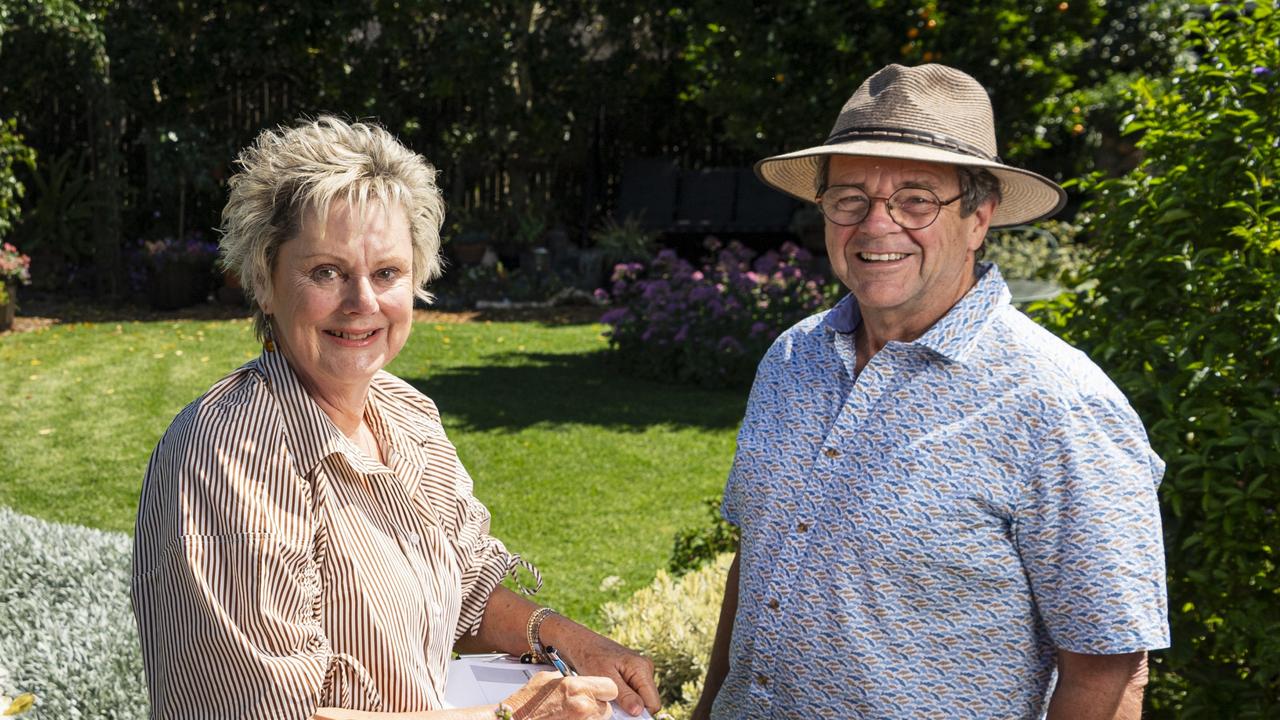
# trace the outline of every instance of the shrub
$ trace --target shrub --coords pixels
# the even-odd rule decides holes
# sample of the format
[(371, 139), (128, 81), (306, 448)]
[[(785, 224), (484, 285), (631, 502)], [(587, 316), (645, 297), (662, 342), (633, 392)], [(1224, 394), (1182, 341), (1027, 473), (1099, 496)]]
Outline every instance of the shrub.
[(633, 216), (627, 216), (621, 223), (611, 216), (591, 233), (591, 239), (594, 247), (600, 251), (605, 261), (611, 266), (621, 263), (644, 261), (652, 257), (655, 234), (645, 231), (639, 220)]
[(129, 539), (127, 535), (49, 523), (0, 507), (0, 608), (0, 661), (8, 672), (7, 686), (0, 691), (23, 689), (41, 698), (32, 718), (146, 718), (148, 706), (136, 629), (129, 602)]
[(1090, 274), (1096, 287), (1058, 303), (1055, 329), (1093, 356), (1125, 392), (1148, 426), (1152, 444), (1169, 465), (1161, 490), (1168, 564), (1173, 648), (1155, 655), (1149, 704), (1155, 717), (1276, 717), (1280, 710), (1280, 518), (1280, 239), (1280, 18), (1269, 0), (1250, 10), (1233, 3), (1209, 20), (1192, 22), (1188, 30), (1203, 46), (1199, 63), (1176, 71), (1168, 82), (1138, 81), (1134, 87), (1135, 110), (1126, 129), (1145, 132), (1138, 144), (1145, 158), (1134, 171), (1118, 179), (1093, 178), (1084, 187), (1096, 195), (1089, 231), (1101, 252)]
[(35, 167), (35, 153), (23, 144), (23, 137), (17, 131), (16, 121), (12, 119), (0, 120), (0, 238), (8, 236), (21, 212), (19, 204), (25, 192), (24, 186), (15, 175), (15, 167), (25, 166), (31, 169)]
[(733, 554), (723, 554), (707, 565), (676, 580), (660, 569), (651, 586), (640, 590), (624, 603), (608, 603), (602, 608), (605, 633), (624, 645), (640, 650), (651, 658), (655, 665), (655, 673), (665, 710), (677, 720), (686, 719), (700, 696), (722, 603), (725, 583)]
[(600, 320), (612, 327), (607, 333), (614, 357), (625, 370), (640, 376), (712, 386), (745, 385), (750, 383), (759, 360), (775, 338), (790, 325), (820, 309), (824, 303), (824, 278), (810, 270), (812, 259), (808, 252), (788, 242), (778, 251), (771, 251), (759, 256), (736, 242), (723, 246), (712, 238), (706, 245), (711, 257), (698, 269), (669, 249), (661, 251), (647, 267), (637, 262), (616, 266), (610, 292), (598, 291), (599, 296), (607, 298), (615, 305)]
[(1005, 279), (1036, 279), (1069, 283), (1083, 272), (1089, 263), (1092, 252), (1091, 248), (1075, 240), (1079, 232), (1079, 227), (1060, 221), (1041, 222), (1039, 226), (1019, 226), (992, 231), (986, 243), (983, 259), (996, 263)]
[(139, 243), (132, 251), (129, 274), (134, 292), (145, 293), (153, 309), (170, 310), (197, 304), (204, 301), (214, 286), (218, 243), (205, 239), (203, 232), (194, 231), (181, 240), (171, 236)]
[(703, 501), (709, 517), (706, 525), (683, 530), (676, 535), (673, 546), (672, 556), (669, 563), (669, 571), (679, 576), (704, 565), (723, 553), (733, 553), (737, 551), (740, 535), (739, 529), (725, 520), (720, 513), (722, 497), (716, 496)]
[(5, 304), (9, 299), (9, 285), (30, 284), (30, 257), (22, 253), (14, 246), (7, 242), (0, 246), (0, 305)]

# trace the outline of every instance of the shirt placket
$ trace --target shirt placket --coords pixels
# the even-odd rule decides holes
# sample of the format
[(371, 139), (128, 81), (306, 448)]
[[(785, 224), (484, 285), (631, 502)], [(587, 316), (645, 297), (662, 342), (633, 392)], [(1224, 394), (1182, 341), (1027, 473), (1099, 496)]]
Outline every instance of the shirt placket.
[[(750, 683), (751, 700), (767, 718), (782, 684), (800, 687), (806, 678), (789, 676), (788, 668), (799, 666), (788, 653), (804, 654), (813, 648), (814, 638), (810, 628), (793, 620), (799, 617), (814, 618), (814, 609), (822, 606), (829, 589), (808, 570), (808, 560), (821, 550), (821, 543), (838, 542), (839, 529), (825, 530), (844, 515), (838, 504), (858, 501), (848, 493), (865, 466), (861, 461), (860, 430), (901, 371), (903, 348), (894, 343), (881, 350), (860, 372), (820, 442), (809, 472), (811, 491), (800, 506), (803, 510), (794, 517), (780, 517), (778, 521), (791, 523), (783, 532), (777, 567), (760, 608), (766, 633), (778, 639), (773, 652), (756, 652)], [(851, 336), (836, 336), (838, 355), (851, 376), (854, 365)], [(839, 350), (841, 341), (848, 343), (848, 356)]]
[(436, 635), (452, 637), (452, 626), (446, 622), (448, 611), (436, 574), (448, 571), (442, 568), (433, 568), (425, 546), (430, 542), (447, 543), (443, 538), (430, 536), (441, 534), (442, 529), (430, 527), (416, 510), (412, 500), (397, 472), (412, 471), (411, 463), (403, 463), (392, 449), (387, 464), (397, 471), (379, 471), (370, 476), (371, 486), (375, 488), (379, 501), (392, 524), (398, 545), (406, 560), (421, 594), (424, 623), (423, 654), (429, 666), (423, 669), (426, 675), (433, 679), (432, 686), (445, 677), (446, 668), (439, 662), (449, 656), (447, 652), (432, 652), (431, 644), (441, 642)]

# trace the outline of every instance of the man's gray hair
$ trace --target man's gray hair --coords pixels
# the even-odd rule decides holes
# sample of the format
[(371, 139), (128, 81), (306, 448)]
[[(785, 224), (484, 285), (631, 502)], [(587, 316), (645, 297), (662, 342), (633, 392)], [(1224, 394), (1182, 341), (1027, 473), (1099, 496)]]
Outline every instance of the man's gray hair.
[(337, 117), (323, 116), (318, 119), (263, 132), (236, 159), (240, 169), (229, 181), (230, 194), (221, 219), (220, 261), (223, 268), (236, 274), (254, 308), (255, 329), (260, 339), (266, 336), (268, 321), (256, 301), (270, 293), (273, 267), (281, 244), (298, 235), (306, 218), (326, 221), (332, 201), (344, 201), (361, 217), (371, 201), (386, 208), (397, 206), (406, 211), (412, 246), (412, 276), (417, 298), (431, 301), (425, 285), (441, 275), (440, 231), (446, 209), (436, 181), (436, 169), (376, 123), (349, 123)]

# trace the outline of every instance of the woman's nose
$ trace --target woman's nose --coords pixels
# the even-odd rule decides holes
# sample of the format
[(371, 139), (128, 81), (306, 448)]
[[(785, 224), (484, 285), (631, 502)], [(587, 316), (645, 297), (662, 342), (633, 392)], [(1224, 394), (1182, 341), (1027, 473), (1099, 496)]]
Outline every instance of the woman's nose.
[(344, 301), (346, 311), (355, 314), (370, 314), (376, 311), (378, 306), (376, 293), (370, 278), (366, 276), (354, 276), (348, 281)]

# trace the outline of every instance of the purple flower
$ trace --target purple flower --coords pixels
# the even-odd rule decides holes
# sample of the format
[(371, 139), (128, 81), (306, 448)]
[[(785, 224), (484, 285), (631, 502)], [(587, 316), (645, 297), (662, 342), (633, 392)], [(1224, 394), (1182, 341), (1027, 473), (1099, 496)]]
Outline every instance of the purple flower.
[(1252, 74), (1256, 76), (1264, 76), (1272, 74), (1272, 70), (1266, 67), (1262, 66), (1255, 66), (1252, 70)]
[(703, 284), (695, 287), (689, 292), (688, 299), (693, 303), (703, 303), (717, 296), (717, 290), (711, 286)]
[(736, 339), (730, 336), (723, 336), (717, 344), (717, 351), (728, 354), (741, 354), (743, 351), (743, 347)]
[(754, 337), (766, 332), (769, 329), (767, 324), (760, 321), (755, 321), (750, 328), (750, 335)]
[(680, 343), (687, 341), (689, 330), (689, 326), (686, 322), (678, 330), (673, 338), (674, 342)]
[(628, 309), (624, 308), (614, 308), (604, 313), (599, 321), (603, 324), (617, 325), (628, 317), (629, 313)]

